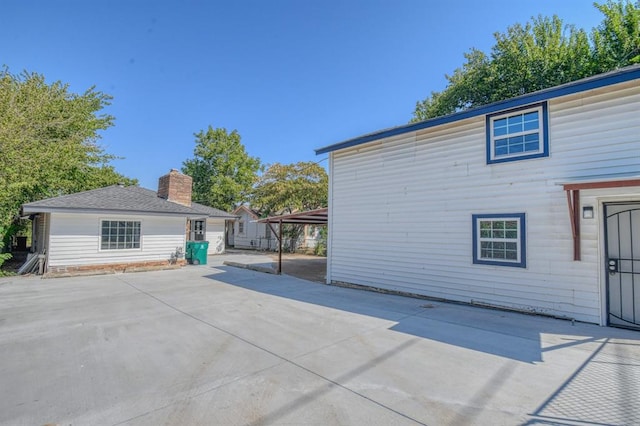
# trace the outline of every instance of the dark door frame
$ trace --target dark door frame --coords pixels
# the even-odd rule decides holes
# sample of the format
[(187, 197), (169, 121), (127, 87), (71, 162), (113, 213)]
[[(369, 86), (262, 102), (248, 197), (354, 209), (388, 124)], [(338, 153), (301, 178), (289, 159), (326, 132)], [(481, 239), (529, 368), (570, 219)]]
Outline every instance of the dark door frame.
[[(606, 325), (615, 327), (630, 328), (636, 330), (640, 330), (640, 317), (634, 317), (632, 322), (620, 317), (620, 321), (628, 322), (629, 325), (615, 323), (611, 324), (611, 277), (616, 274), (631, 274), (632, 280), (632, 291), (635, 291), (636, 281), (640, 284), (640, 270), (635, 271), (634, 262), (640, 261), (640, 253), (633, 253), (633, 240), (640, 237), (640, 227), (634, 236), (633, 222), (630, 223), (631, 239), (631, 259), (624, 259), (619, 256), (616, 258), (609, 257), (609, 238), (612, 232), (609, 228), (608, 220), (610, 216), (608, 213), (608, 209), (614, 206), (637, 206), (636, 208), (632, 208), (631, 211), (640, 211), (640, 201), (616, 201), (614, 202), (603, 202), (604, 247), (604, 271), (606, 279), (605, 284), (605, 293)], [(627, 264), (621, 263), (631, 261), (631, 270), (627, 272)], [(636, 309), (635, 303), (637, 298), (634, 294), (633, 306), (634, 312)], [(623, 213), (623, 211), (611, 214), (611, 216)], [(640, 285), (637, 285), (639, 292), (640, 290)], [(616, 232), (620, 235), (619, 228)]]

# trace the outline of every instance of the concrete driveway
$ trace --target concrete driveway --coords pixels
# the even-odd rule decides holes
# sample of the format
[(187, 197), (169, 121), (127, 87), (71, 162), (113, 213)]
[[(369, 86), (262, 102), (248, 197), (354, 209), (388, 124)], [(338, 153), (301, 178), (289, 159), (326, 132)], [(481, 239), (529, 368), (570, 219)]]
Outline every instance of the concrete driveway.
[(0, 278), (0, 423), (10, 425), (175, 425), (529, 425), (640, 424), (640, 333), (537, 317), (372, 293), (317, 284), (287, 276), (277, 276), (221, 265), (226, 256), (210, 258), (210, 264), (169, 271), (43, 280), (36, 278)]
[[(282, 253), (282, 273), (306, 280), (321, 283), (326, 283), (326, 278), (327, 258), (318, 256), (295, 253)], [(242, 250), (234, 249), (227, 252), (226, 258), (233, 261), (232, 263), (240, 264), (250, 268), (255, 268), (264, 272), (266, 270), (276, 273), (278, 266), (278, 254), (271, 252), (260, 252), (253, 250)]]

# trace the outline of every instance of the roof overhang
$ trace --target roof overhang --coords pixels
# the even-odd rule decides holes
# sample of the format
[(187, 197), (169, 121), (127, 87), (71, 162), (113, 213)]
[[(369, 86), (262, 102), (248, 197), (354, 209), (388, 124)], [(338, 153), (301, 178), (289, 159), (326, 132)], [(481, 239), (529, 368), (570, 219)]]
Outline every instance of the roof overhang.
[(43, 207), (23, 205), (21, 215), (25, 216), (40, 213), (57, 213), (80, 214), (122, 215), (133, 215), (156, 216), (161, 216), (184, 217), (194, 219), (208, 217), (208, 215), (200, 213), (195, 213), (159, 212), (155, 211), (133, 210), (101, 209), (85, 209), (73, 208), (51, 207)]
[[(196, 218), (198, 219), (215, 219), (229, 221), (233, 221), (237, 220), (240, 216), (224, 216), (206, 215), (201, 215)], [(190, 217), (193, 218), (195, 217)]]
[(616, 175), (607, 175), (595, 177), (583, 178), (578, 178), (558, 183), (558, 185), (562, 185), (564, 190), (577, 190), (600, 189), (605, 189), (627, 187), (640, 186), (640, 175), (636, 174), (620, 174)]
[(574, 260), (578, 261), (581, 260), (581, 254), (580, 205), (580, 190), (606, 189), (632, 187), (640, 187), (640, 175), (634, 174), (615, 174), (611, 175), (594, 176), (586, 178), (578, 178), (568, 181), (556, 183), (562, 186), (566, 194), (573, 240)]

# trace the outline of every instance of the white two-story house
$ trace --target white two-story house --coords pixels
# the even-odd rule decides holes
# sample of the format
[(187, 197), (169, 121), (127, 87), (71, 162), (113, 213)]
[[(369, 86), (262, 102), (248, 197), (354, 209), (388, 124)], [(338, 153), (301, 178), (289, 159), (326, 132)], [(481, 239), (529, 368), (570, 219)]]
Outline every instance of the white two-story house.
[(606, 325), (640, 328), (640, 66), (634, 66), (442, 117), (379, 131), (318, 149), (317, 154), (329, 154), (330, 170), (327, 282), (367, 286), (449, 300), (539, 313)]

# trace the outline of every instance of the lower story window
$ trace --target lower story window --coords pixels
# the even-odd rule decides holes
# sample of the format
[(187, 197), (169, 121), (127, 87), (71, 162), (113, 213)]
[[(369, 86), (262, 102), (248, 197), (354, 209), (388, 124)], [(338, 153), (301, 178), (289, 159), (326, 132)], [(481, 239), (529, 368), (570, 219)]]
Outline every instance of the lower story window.
[(473, 263), (517, 267), (526, 267), (526, 247), (525, 216), (523, 212), (513, 214), (481, 214), (473, 215)]
[(130, 249), (140, 249), (141, 222), (137, 221), (125, 221), (103, 220), (101, 223), (101, 250), (107, 250)]

